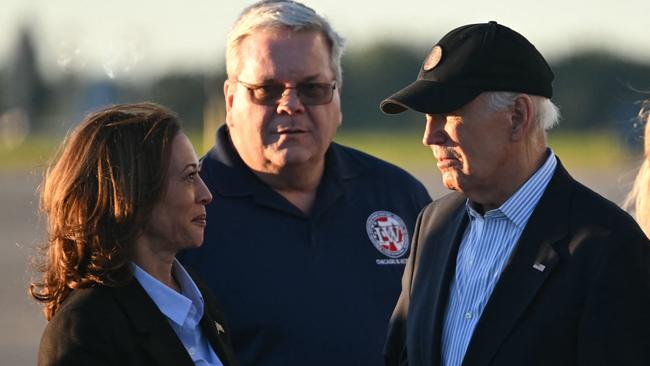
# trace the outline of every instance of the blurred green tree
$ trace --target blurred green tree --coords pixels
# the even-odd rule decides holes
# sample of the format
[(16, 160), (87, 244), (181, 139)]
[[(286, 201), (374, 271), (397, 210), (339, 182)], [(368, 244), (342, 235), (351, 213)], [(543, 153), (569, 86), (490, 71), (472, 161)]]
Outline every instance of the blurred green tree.
[(203, 116), (203, 107), (206, 101), (206, 76), (200, 73), (170, 73), (161, 77), (153, 82), (148, 89), (147, 95), (147, 99), (164, 105), (176, 111), (184, 122), (186, 127), (197, 129), (202, 126)]
[(628, 120), (637, 113), (639, 100), (649, 96), (643, 92), (650, 90), (650, 65), (628, 60), (602, 51), (583, 51), (554, 63), (553, 68), (556, 75), (554, 100), (560, 105), (564, 119), (562, 129), (619, 129), (621, 122)]
[(381, 113), (379, 106), (382, 99), (395, 92), (414, 80), (417, 76), (423, 58), (428, 50), (417, 50), (412, 47), (390, 42), (381, 42), (364, 49), (351, 50), (343, 58), (343, 74), (342, 101), (343, 119), (345, 126), (353, 129), (364, 128), (394, 128), (397, 124), (403, 128), (405, 124), (411, 127), (421, 125), (422, 117), (412, 112), (389, 117)]
[(3, 94), (1, 110), (6, 111), (18, 111), (25, 116), (29, 125), (31, 130), (37, 130), (41, 129), (43, 125), (42, 116), (43, 108), (48, 95), (48, 90), (39, 70), (36, 51), (30, 26), (24, 25), (19, 31), (7, 72), (2, 84)]

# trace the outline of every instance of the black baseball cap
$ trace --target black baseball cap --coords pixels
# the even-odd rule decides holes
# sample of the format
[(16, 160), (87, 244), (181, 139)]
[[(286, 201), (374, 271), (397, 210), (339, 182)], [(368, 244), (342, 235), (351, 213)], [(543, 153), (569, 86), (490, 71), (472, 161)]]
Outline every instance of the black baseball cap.
[(467, 25), (454, 29), (442, 38), (432, 49), (424, 61), (416, 81), (381, 102), (380, 107), (385, 114), (395, 114), (411, 109), (422, 113), (435, 114), (451, 112), (470, 102), (481, 93), (487, 91), (497, 91), (518, 92), (551, 98), (554, 74), (546, 61), (536, 48), (523, 36), (507, 27), (492, 21), (485, 23)]

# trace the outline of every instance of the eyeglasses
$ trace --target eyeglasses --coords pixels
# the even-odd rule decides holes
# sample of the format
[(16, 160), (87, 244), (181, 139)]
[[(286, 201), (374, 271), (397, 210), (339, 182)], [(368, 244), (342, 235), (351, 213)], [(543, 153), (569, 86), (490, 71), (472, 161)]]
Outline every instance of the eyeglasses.
[(287, 89), (296, 89), (299, 100), (304, 105), (322, 105), (330, 103), (333, 98), (334, 91), (336, 88), (336, 82), (326, 83), (308, 82), (304, 83), (300, 83), (295, 86), (287, 86), (277, 83), (271, 84), (257, 85), (244, 82), (240, 80), (235, 80), (249, 90), (252, 102), (261, 105), (273, 105), (277, 104), (284, 94)]

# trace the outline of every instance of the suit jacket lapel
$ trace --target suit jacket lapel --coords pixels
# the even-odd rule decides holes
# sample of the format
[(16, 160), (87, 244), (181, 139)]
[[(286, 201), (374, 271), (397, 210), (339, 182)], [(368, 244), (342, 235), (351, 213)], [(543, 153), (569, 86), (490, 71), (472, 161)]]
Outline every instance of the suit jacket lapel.
[(161, 313), (156, 305), (134, 277), (127, 286), (115, 289), (115, 296), (130, 320), (133, 324), (142, 348), (150, 355), (156, 365), (165, 366), (193, 366), (194, 364), (179, 338), (173, 330), (166, 317)]
[(204, 335), (209, 340), (210, 344), (224, 366), (233, 366), (238, 365), (232, 346), (229, 341), (229, 334), (226, 333), (227, 329), (224, 315), (216, 299), (209, 289), (191, 268), (185, 268), (199, 289), (204, 299), (204, 313), (200, 325)]
[(230, 358), (232, 355), (222, 338), (221, 334), (225, 334), (225, 325), (215, 320), (211, 313), (217, 309), (211, 309), (208, 311), (207, 306), (200, 324), (204, 334), (208, 339), (213, 349), (221, 361), (226, 366), (231, 365)]
[(467, 223), (467, 216), (464, 205), (466, 197), (459, 194), (451, 194), (448, 199), (441, 200), (427, 216), (423, 217), (421, 247), (419, 251), (419, 258), (433, 259), (432, 263), (415, 263), (418, 273), (416, 273), (412, 288), (413, 297), (411, 301), (412, 307), (408, 310), (412, 314), (420, 314), (417, 317), (413, 316), (408, 319), (417, 319), (419, 324), (409, 324), (408, 328), (417, 330), (421, 333), (416, 336), (420, 341), (415, 350), (419, 355), (417, 364), (440, 365), (440, 350), (443, 318), (447, 302), (450, 280), (455, 270), (456, 257), (459, 243)]
[(463, 365), (487, 365), (495, 354), (501, 344), (534, 298), (544, 282), (560, 262), (559, 247), (568, 230), (568, 204), (571, 193), (571, 178), (558, 160), (558, 166), (545, 192), (530, 218), (517, 244), (515, 251), (494, 290), (475, 329), (464, 359)]

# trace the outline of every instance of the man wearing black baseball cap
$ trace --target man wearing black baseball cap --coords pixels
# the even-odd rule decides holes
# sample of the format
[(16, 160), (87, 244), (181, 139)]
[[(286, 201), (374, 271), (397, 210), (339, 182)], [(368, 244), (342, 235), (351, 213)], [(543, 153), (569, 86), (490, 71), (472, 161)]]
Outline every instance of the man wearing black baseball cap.
[(495, 22), (467, 25), (451, 31), (436, 44), (425, 59), (416, 81), (383, 101), (380, 108), (389, 115), (411, 109), (427, 115), (423, 143), (431, 147), (445, 186), (455, 191), (430, 204), (420, 214), (402, 284), (402, 292), (391, 319), (385, 353), (387, 365), (644, 365), (650, 364), (650, 242), (630, 216), (571, 177), (546, 142), (546, 131), (558, 122), (559, 111), (551, 101), (553, 72), (539, 51), (523, 35)]

